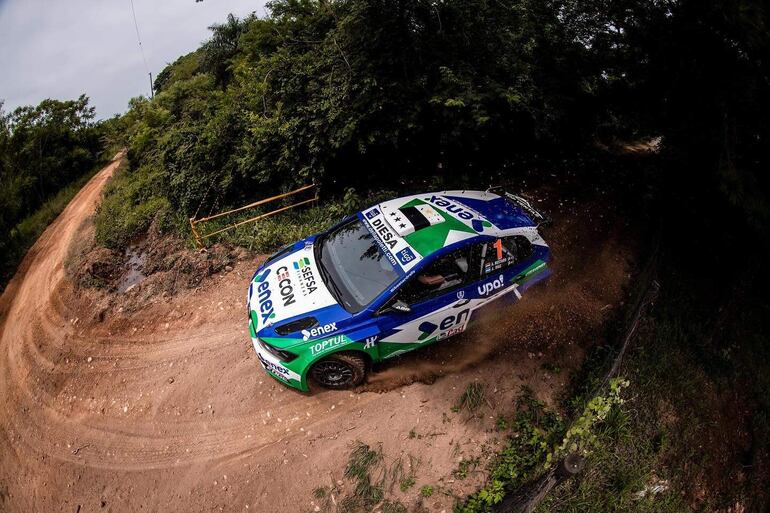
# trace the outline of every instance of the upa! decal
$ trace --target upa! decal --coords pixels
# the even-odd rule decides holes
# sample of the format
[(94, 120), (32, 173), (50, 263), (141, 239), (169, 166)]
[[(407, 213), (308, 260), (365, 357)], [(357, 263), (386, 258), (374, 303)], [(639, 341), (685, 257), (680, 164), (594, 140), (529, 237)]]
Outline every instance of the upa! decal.
[(481, 297), (486, 296), (497, 290), (501, 289), (505, 284), (504, 277), (505, 276), (501, 275), (497, 278), (490, 282), (486, 282), (481, 284), (477, 287), (478, 292)]

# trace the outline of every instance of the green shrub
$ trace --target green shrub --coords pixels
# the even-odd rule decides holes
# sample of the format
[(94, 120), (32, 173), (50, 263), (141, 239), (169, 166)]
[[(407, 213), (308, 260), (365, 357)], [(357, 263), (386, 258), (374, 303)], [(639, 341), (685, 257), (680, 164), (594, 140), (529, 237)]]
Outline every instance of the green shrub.
[(156, 217), (163, 227), (168, 227), (172, 219), (170, 202), (159, 194), (159, 175), (144, 166), (134, 172), (119, 172), (107, 187), (102, 201), (97, 208), (95, 221), (96, 239), (98, 243), (112, 249), (124, 248), (131, 240), (145, 232)]

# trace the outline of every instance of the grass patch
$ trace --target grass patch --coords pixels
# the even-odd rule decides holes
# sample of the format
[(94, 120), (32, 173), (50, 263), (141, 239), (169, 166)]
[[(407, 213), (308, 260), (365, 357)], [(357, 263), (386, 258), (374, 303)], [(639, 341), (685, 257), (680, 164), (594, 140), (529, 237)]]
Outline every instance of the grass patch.
[(479, 458), (473, 458), (469, 459), (463, 459), (458, 463), (458, 468), (453, 471), (452, 474), (456, 479), (463, 480), (467, 478), (470, 472), (474, 470), (478, 466), (479, 462)]
[(410, 476), (403, 478), (399, 481), (400, 489), (402, 492), (406, 492), (408, 490), (412, 487), (413, 487), (416, 481), (414, 477), (413, 476)]
[(352, 482), (352, 491), (341, 497), (335, 508), (332, 503), (332, 494), (342, 495), (342, 488), (336, 485), (331, 489), (323, 487), (314, 490), (313, 495), (322, 511), (335, 510), (341, 513), (368, 513), (375, 511), (394, 513), (406, 513), (407, 509), (402, 503), (388, 496), (392, 493), (397, 485), (401, 492), (407, 492), (416, 484), (416, 473), (421, 460), (408, 454), (408, 463), (403, 456), (399, 456), (388, 467), (380, 446), (374, 448), (360, 441), (355, 441), (352, 446), (344, 472), (344, 477)]
[(356, 441), (351, 452), (343, 475), (354, 482), (354, 492), (343, 498), (340, 503), (340, 510), (344, 513), (352, 513), (369, 510), (384, 499), (385, 493), (385, 481), (387, 473), (383, 465), (383, 456), (381, 448), (373, 449), (368, 445), (360, 441)]
[(484, 402), (486, 389), (483, 383), (473, 382), (468, 385), (463, 393), (462, 393), (452, 411), (458, 412), (464, 409), (466, 409), (473, 414)]
[(408, 457), (408, 468), (405, 468), (403, 457), (399, 456), (393, 463), (390, 468), (389, 473), (390, 484), (389, 491), (393, 491), (395, 484), (398, 484), (400, 491), (405, 492), (412, 488), (416, 482), (416, 473), (420, 463), (419, 459), (414, 457), (410, 454)]
[(434, 489), (432, 485), (425, 485), (421, 487), (420, 492), (420, 496), (424, 498), (428, 498), (432, 496), (434, 492)]
[(407, 509), (405, 505), (398, 501), (386, 500), (382, 504), (379, 509), (383, 513), (407, 513)]

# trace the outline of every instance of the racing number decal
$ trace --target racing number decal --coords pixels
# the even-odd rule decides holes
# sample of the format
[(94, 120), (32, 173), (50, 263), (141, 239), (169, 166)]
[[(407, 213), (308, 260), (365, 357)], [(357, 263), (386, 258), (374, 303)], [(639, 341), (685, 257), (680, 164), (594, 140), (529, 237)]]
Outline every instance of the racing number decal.
[(502, 260), (503, 256), (503, 248), (501, 239), (497, 239), (497, 240), (494, 244), (495, 249), (496, 247), (497, 253), (497, 261)]

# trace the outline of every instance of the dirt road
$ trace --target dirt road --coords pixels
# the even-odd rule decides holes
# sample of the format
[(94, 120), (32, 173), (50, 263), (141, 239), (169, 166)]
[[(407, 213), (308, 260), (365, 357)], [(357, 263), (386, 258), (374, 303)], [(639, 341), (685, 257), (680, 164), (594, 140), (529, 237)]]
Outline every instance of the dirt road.
[[(527, 383), (542, 400), (551, 401), (568, 380), (568, 371), (580, 365), (584, 345), (600, 330), (602, 321), (620, 300), (627, 276), (624, 252), (608, 244), (587, 263), (606, 278), (602, 283), (555, 278), (506, 320), (433, 350), (404, 358), (374, 376), (367, 388), (352, 392), (319, 391), (306, 396), (278, 385), (260, 369), (248, 339), (244, 312), (245, 292), (256, 261), (239, 262), (232, 272), (210, 278), (203, 286), (134, 313), (94, 321), (92, 297), (74, 292), (62, 268), (70, 245), (85, 219), (92, 215), (102, 189), (117, 165), (113, 163), (94, 177), (36, 243), (0, 301), (0, 512), (73, 511), (314, 511), (312, 489), (340, 481), (351, 441), (381, 444), (387, 461), (411, 455), (420, 460), (416, 485), (405, 493), (392, 492), (407, 505), (415, 504), (420, 484), (435, 484), (443, 490), (424, 504), (431, 511), (451, 510), (454, 497), (472, 490), (484, 479), (481, 471), (459, 481), (450, 476), (459, 459), (485, 455), (501, 440), (493, 425), (497, 415), (511, 415), (520, 386)], [(451, 410), (462, 390), (474, 379), (486, 384), (488, 402), (477, 419)], [(564, 277), (579, 259), (561, 262)], [(575, 242), (563, 236), (564, 246)]]

